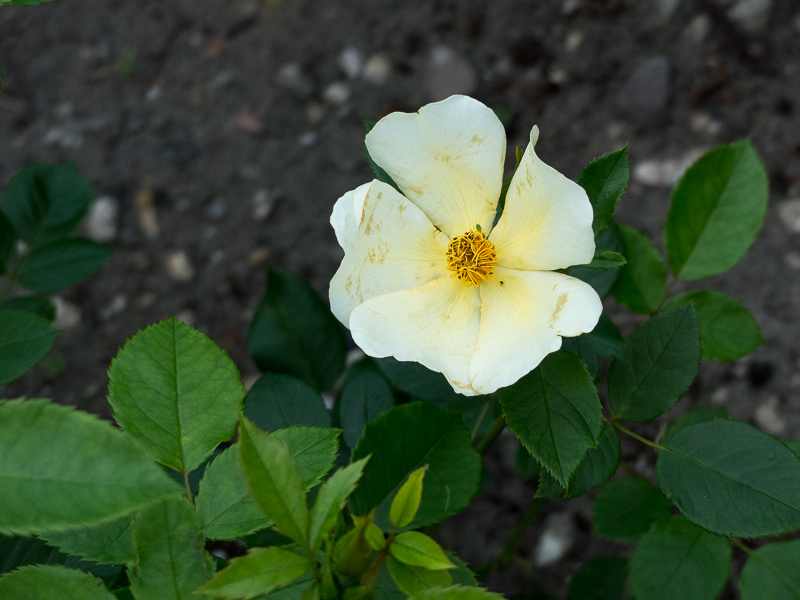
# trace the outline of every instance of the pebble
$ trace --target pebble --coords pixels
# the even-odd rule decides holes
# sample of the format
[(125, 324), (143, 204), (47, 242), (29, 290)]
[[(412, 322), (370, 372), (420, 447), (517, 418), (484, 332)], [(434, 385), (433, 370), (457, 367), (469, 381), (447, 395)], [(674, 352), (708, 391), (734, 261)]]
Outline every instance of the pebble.
[(103, 308), (99, 312), (100, 316), (102, 320), (108, 320), (117, 315), (125, 311), (128, 302), (126, 296), (122, 294), (118, 294)]
[(580, 47), (583, 42), (585, 35), (583, 31), (579, 30), (571, 30), (567, 35), (565, 41), (565, 50), (568, 52), (574, 52)]
[(641, 184), (657, 187), (670, 187), (674, 186), (688, 168), (701, 156), (707, 151), (704, 149), (692, 149), (683, 158), (669, 159), (652, 159), (643, 161), (634, 167), (633, 172), (633, 178)]
[(275, 200), (274, 196), (265, 189), (258, 189), (253, 196), (253, 218), (258, 221), (263, 221), (267, 219), (274, 208)]
[(84, 141), (82, 132), (76, 122), (69, 122), (61, 126), (57, 126), (53, 127), (46, 132), (43, 138), (43, 142), (44, 146), (57, 147), (64, 149), (76, 149), (81, 147)]
[(378, 85), (385, 83), (391, 75), (392, 67), (389, 57), (383, 53), (378, 53), (370, 57), (363, 66), (362, 77), (367, 82)]
[(478, 81), (477, 73), (468, 60), (454, 50), (446, 46), (436, 46), (430, 53), (426, 61), (424, 81), (424, 87), (432, 100), (441, 100), (455, 94), (471, 94), (476, 88)]
[(187, 325), (192, 326), (194, 325), (196, 318), (195, 312), (190, 309), (186, 308), (181, 310), (176, 314), (176, 318)]
[(252, 251), (249, 257), (249, 261), (252, 266), (256, 266), (260, 265), (264, 263), (268, 260), (270, 253), (269, 248), (265, 247), (258, 247)]
[(119, 203), (115, 198), (106, 195), (96, 198), (92, 205), (84, 225), (87, 236), (95, 241), (103, 243), (112, 241), (117, 237), (118, 227)]
[(778, 212), (781, 222), (788, 232), (796, 234), (800, 232), (800, 199), (793, 199), (782, 202), (778, 207)]
[(228, 212), (228, 205), (226, 199), (223, 197), (218, 197), (209, 204), (205, 211), (207, 218), (213, 221), (218, 221), (224, 218)]
[(157, 212), (155, 206), (155, 197), (152, 189), (148, 188), (141, 188), (137, 194), (135, 199), (135, 203), (137, 211), (137, 222), (140, 229), (148, 238), (154, 239), (159, 236), (160, 231)]
[(194, 277), (194, 270), (186, 252), (181, 250), (170, 253), (167, 257), (166, 262), (167, 271), (172, 279), (179, 282), (184, 283), (191, 281)]
[(766, 28), (768, 24), (773, 5), (773, 0), (738, 0), (728, 12), (728, 17), (738, 25), (744, 31), (752, 35), (756, 35), (762, 33)]
[(764, 431), (775, 436), (781, 436), (787, 431), (787, 424), (779, 409), (779, 398), (776, 396), (771, 396), (757, 407), (754, 413), (754, 419), (757, 426)]
[(342, 51), (338, 58), (338, 65), (348, 79), (353, 80), (357, 78), (361, 72), (363, 64), (363, 58), (361, 52), (355, 48), (350, 47)]
[(263, 127), (262, 121), (255, 114), (245, 111), (243, 111), (236, 116), (232, 122), (233, 128), (237, 131), (250, 134), (257, 134), (261, 132)]
[(53, 296), (52, 300), (56, 310), (56, 317), (53, 323), (53, 327), (57, 329), (64, 330), (73, 328), (80, 324), (82, 317), (82, 312), (80, 307), (66, 300), (59, 296)]
[(537, 544), (534, 555), (534, 560), (537, 567), (545, 567), (556, 563), (566, 555), (574, 543), (575, 527), (570, 514), (564, 513), (556, 513), (549, 516), (544, 525), (544, 530)]
[(785, 264), (790, 268), (797, 271), (800, 271), (800, 252), (791, 251), (786, 254), (784, 258)]
[(327, 104), (334, 106), (340, 106), (347, 102), (350, 96), (350, 89), (348, 84), (344, 82), (334, 82), (325, 88), (323, 92), (322, 97)]
[(279, 84), (301, 95), (307, 95), (311, 93), (312, 89), (312, 84), (302, 71), (302, 67), (297, 63), (287, 63), (280, 68), (277, 74), (277, 80)]
[(298, 138), (298, 142), (300, 146), (305, 147), (309, 147), (313, 146), (316, 142), (317, 138), (317, 134), (314, 132), (307, 132), (302, 134)]
[(725, 386), (721, 386), (712, 392), (710, 397), (711, 403), (718, 406), (726, 404), (730, 396), (730, 391), (729, 387)]
[(620, 96), (620, 104), (633, 115), (651, 116), (664, 110), (668, 104), (671, 93), (671, 66), (669, 60), (661, 55), (640, 61), (623, 87)]
[(664, 20), (669, 20), (673, 15), (675, 11), (680, 3), (680, 0), (657, 0), (657, 6), (659, 13)]
[(711, 28), (711, 21), (709, 15), (702, 13), (693, 17), (686, 28), (685, 32), (689, 39), (695, 43), (699, 43), (705, 40)]

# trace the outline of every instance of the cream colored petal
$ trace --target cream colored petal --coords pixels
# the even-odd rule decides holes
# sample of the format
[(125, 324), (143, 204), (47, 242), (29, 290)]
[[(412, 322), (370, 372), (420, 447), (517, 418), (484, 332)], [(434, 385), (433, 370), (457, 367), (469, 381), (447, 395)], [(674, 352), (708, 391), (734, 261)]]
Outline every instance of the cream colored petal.
[(531, 270), (554, 270), (589, 263), (594, 255), (594, 238), (592, 228), (593, 210), (585, 191), (581, 187), (541, 161), (534, 152), (534, 146), (538, 137), (538, 127), (533, 127), (530, 141), (508, 190), (504, 211), (490, 237), (497, 249), (499, 264), (511, 268)]
[(591, 331), (597, 323), (602, 311), (601, 300), (591, 286), (579, 280), (559, 273), (516, 270), (498, 267), (493, 276), (498, 283), (488, 282), (480, 286), (481, 306), (481, 325), (475, 352), (470, 365), (471, 387), (483, 395), (512, 384), (536, 367), (546, 355), (561, 348), (561, 336), (570, 337)]
[(344, 196), (336, 203), (331, 219), (339, 241), (345, 251), (345, 256), (330, 285), (331, 310), (344, 325), (349, 326), (350, 314), (355, 307), (373, 297), (419, 286), (447, 274), (446, 251), (449, 239), (435, 229), (424, 213), (390, 186), (376, 180)]
[(478, 288), (465, 286), (459, 281), (446, 276), (418, 287), (373, 298), (354, 308), (350, 320), (350, 328), (355, 341), (369, 356), (380, 357), (392, 356), (402, 361), (415, 361), (435, 371), (443, 373), (455, 390), (463, 395), (477, 395), (469, 386), (469, 366), (478, 336), (480, 319)]
[(423, 210), (433, 223), (452, 238), (474, 229), (477, 223), (487, 232), (491, 229), (501, 188), (506, 145), (504, 128), (493, 112), (479, 101), (463, 96), (452, 96), (446, 100), (424, 106), (415, 114), (395, 112), (380, 120), (366, 137), (366, 144), (371, 156), (396, 182), (404, 194)]

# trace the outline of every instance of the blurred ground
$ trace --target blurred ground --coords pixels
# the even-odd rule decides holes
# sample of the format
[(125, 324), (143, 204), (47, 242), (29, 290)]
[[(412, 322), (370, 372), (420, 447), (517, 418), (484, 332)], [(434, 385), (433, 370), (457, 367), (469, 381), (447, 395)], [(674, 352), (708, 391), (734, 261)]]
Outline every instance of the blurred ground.
[[(690, 286), (678, 283), (674, 292), (713, 287), (743, 300), (760, 324), (766, 344), (750, 357), (734, 364), (707, 364), (678, 412), (700, 404), (725, 405), (733, 415), (781, 437), (800, 439), (800, 5), (794, 0), (554, 0), (544, 1), (260, 0), (58, 1), (33, 8), (0, 8), (0, 71), (6, 79), (0, 103), (0, 185), (21, 167), (37, 160), (75, 160), (101, 196), (86, 234), (109, 241), (117, 254), (99, 275), (61, 296), (59, 325), (65, 329), (50, 356), (28, 376), (6, 387), (6, 395), (44, 396), (108, 416), (105, 370), (119, 347), (141, 327), (174, 315), (205, 331), (231, 354), (248, 381), (258, 374), (246, 351), (247, 327), (262, 294), (267, 266), (306, 276), (322, 294), (342, 255), (327, 219), (337, 197), (372, 177), (363, 155), (363, 119), (376, 119), (394, 110), (410, 111), (454, 93), (468, 93), (501, 112), (508, 125), (509, 149), (525, 143), (532, 124), (540, 125), (538, 156), (573, 179), (592, 158), (629, 143), (634, 179), (619, 207), (619, 219), (659, 239), (671, 188), (683, 165), (714, 145), (750, 136), (764, 160), (772, 187), (766, 224), (751, 252), (728, 274)], [(568, 574), (593, 552), (626, 550), (589, 543), (589, 502), (548, 504), (519, 546), (529, 565), (544, 529), (565, 540), (564, 554), (536, 575), (519, 566), (495, 573), (485, 582), (503, 592), (564, 591)], [(534, 490), (510, 472), (513, 439), (493, 453), (495, 487), (440, 533), (467, 560), (480, 564), (498, 552)], [(653, 458), (626, 444), (622, 457), (644, 473), (651, 471)], [(636, 322), (609, 301), (607, 310), (627, 332)]]

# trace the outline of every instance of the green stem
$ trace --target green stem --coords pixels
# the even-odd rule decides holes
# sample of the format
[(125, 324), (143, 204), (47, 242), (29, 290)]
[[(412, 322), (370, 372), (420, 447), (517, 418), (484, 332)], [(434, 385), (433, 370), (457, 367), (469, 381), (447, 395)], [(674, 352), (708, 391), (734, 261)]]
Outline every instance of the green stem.
[(188, 472), (184, 469), (183, 474), (184, 482), (186, 494), (189, 500), (193, 503), (194, 501), (189, 482), (189, 476)]
[(514, 550), (530, 525), (538, 514), (542, 507), (547, 503), (546, 499), (538, 498), (533, 501), (524, 515), (513, 531), (500, 554), (494, 559), (475, 570), (476, 574), (481, 575), (485, 574), (492, 570), (495, 566), (512, 562), (514, 555)]
[(746, 546), (742, 541), (738, 539), (732, 538), (732, 540), (733, 544), (749, 555), (753, 555), (755, 551)]
[(482, 410), (479, 416), (471, 433), (471, 437), (473, 442), (477, 436), (481, 426), (491, 404), (491, 396), (487, 396), (487, 397)]
[(476, 449), (481, 456), (484, 456), (500, 435), (506, 426), (506, 419), (504, 414), (501, 414), (496, 420), (488, 434), (484, 437)]
[(612, 421), (609, 423), (614, 427), (633, 438), (636, 439), (644, 444), (653, 448), (657, 450), (667, 450), (667, 448), (643, 437), (635, 433), (620, 425), (616, 422)]

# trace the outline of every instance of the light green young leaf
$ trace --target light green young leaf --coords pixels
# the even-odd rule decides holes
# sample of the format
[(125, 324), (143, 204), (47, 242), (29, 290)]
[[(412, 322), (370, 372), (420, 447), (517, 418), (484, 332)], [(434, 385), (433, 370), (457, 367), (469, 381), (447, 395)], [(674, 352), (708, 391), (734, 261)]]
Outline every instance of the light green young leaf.
[(698, 326), (693, 307), (689, 305), (682, 308), (657, 315), (641, 325), (624, 344), (611, 365), (608, 377), (609, 402), (616, 417), (638, 422), (651, 420), (673, 407), (688, 389), (698, 372), (701, 355)]
[(675, 516), (666, 521), (658, 523), (640, 538), (630, 558), (628, 581), (637, 600), (713, 600), (719, 595), (728, 579), (731, 561), (731, 550), (728, 540), (705, 531), (680, 516)]
[(432, 588), (418, 593), (410, 597), (413, 600), (502, 600), (503, 597), (499, 594), (491, 592), (479, 587), (464, 587), (460, 585), (456, 585), (444, 588)]
[(607, 556), (600, 556), (588, 560), (573, 574), (569, 587), (568, 600), (622, 600), (627, 576), (627, 565), (628, 561), (624, 558)]
[(420, 532), (414, 531), (407, 531), (396, 536), (391, 543), (389, 549), (389, 554), (397, 560), (406, 565), (423, 567), (432, 570), (443, 570), (456, 568), (449, 559), (439, 545), (430, 537)]
[(371, 548), (376, 551), (380, 551), (385, 548), (387, 541), (385, 534), (374, 522), (370, 521), (367, 525), (364, 531), (364, 537)]
[(427, 464), (411, 473), (406, 481), (400, 488), (392, 501), (389, 514), (391, 523), (397, 529), (401, 529), (409, 525), (415, 517), (421, 501), (424, 475), (427, 469)]
[(213, 576), (213, 563), (204, 551), (204, 538), (201, 532), (201, 523), (191, 503), (184, 497), (176, 496), (153, 504), (139, 512), (134, 520), (132, 528), (133, 539), (136, 550), (136, 561), (128, 565), (128, 575), (135, 600), (188, 600), (198, 598), (193, 593)]
[(40, 534), (40, 538), (46, 541), (51, 546), (56, 547), (66, 554), (78, 556), (87, 561), (93, 561), (103, 564), (111, 564), (124, 565), (134, 560), (136, 555), (131, 530), (131, 516), (126, 516), (119, 519), (80, 529), (57, 533), (55, 532)]
[(333, 528), (349, 496), (355, 488), (362, 474), (365, 464), (369, 459), (365, 458), (337, 471), (321, 486), (310, 515), (310, 544), (312, 549), (316, 549), (324, 538)]
[(33, 248), (24, 257), (18, 267), (16, 278), (20, 285), (36, 293), (48, 294), (68, 287), (96, 273), (113, 256), (113, 251), (108, 247), (90, 240), (81, 238), (70, 238), (50, 242)]
[(274, 437), (257, 429), (252, 423), (242, 417), (240, 427), (240, 455), (247, 484), (263, 513), (274, 522), (276, 527), (303, 547), (308, 547), (309, 517), (301, 474), (294, 458), (285, 443)]
[(714, 360), (731, 361), (742, 357), (751, 352), (763, 342), (757, 323), (746, 307), (726, 294), (714, 290), (682, 294), (671, 298), (664, 306), (665, 311), (692, 303), (695, 309), (700, 330), (701, 345), (703, 358)]
[(270, 432), (298, 425), (321, 427), (331, 427), (331, 416), (321, 396), (307, 384), (291, 376), (274, 373), (264, 373), (248, 392), (245, 399), (244, 412), (245, 416), (261, 429)]
[(594, 533), (613, 540), (634, 540), (650, 528), (652, 524), (669, 519), (671, 505), (659, 488), (645, 480), (632, 477), (623, 477), (610, 482), (596, 496), (593, 507)]
[(164, 496), (181, 490), (134, 441), (106, 422), (68, 407), (48, 403), (44, 400), (13, 400), (0, 402), (0, 487), (0, 533), (37, 533), (66, 530), (116, 518)]
[(114, 595), (110, 593), (99, 579), (85, 572), (60, 566), (50, 566), (39, 565), (25, 567), (0, 577), (0, 597), (10, 600), (85, 600), (116, 600)]
[(253, 548), (246, 556), (232, 559), (228, 567), (217, 573), (213, 579), (197, 592), (219, 598), (235, 598), (250, 599), (287, 585), (300, 577), (310, 569), (309, 559), (294, 552), (276, 547)]
[(781, 442), (745, 423), (724, 419), (712, 419), (684, 428), (670, 439), (664, 450), (660, 451), (657, 465), (658, 479), (663, 490), (672, 501), (689, 519), (712, 532), (731, 537), (759, 537), (790, 532), (800, 527), (800, 458)]
[(394, 398), (391, 388), (385, 379), (373, 369), (365, 368), (360, 370), (351, 378), (347, 380), (338, 399), (336, 410), (338, 414), (339, 423), (343, 430), (344, 440), (351, 449), (355, 446), (367, 423), (386, 410), (394, 406)]
[(564, 487), (590, 447), (596, 447), (602, 423), (602, 410), (596, 388), (583, 363), (571, 353), (559, 352), (551, 354), (543, 360), (539, 367), (512, 386), (500, 390), (500, 401), (509, 427), (528, 450), (551, 474)]
[(197, 468), (208, 458), (219, 443), (230, 439), (234, 434), (244, 393), (237, 369), (226, 353), (202, 333), (175, 319), (169, 319), (147, 328), (130, 339), (112, 362), (109, 371), (109, 400), (114, 409), (114, 417), (123, 429), (145, 444), (159, 462), (180, 472), (187, 473)]
[(780, 542), (774, 542), (760, 548), (751, 554), (742, 571), (739, 583), (739, 589), (742, 600), (800, 600), (800, 570), (798, 566), (800, 562), (800, 539)]
[(605, 155), (591, 162), (580, 174), (577, 179), (577, 183), (586, 190), (594, 211), (593, 230), (596, 235), (605, 229), (614, 217), (615, 207), (627, 186), (630, 174), (628, 152), (628, 145), (621, 149)]
[(338, 447), (338, 440), (341, 430), (333, 428), (297, 426), (275, 431), (271, 435), (285, 444), (294, 458), (301, 474), (304, 490), (313, 487), (332, 469), (335, 461)]
[(624, 247), (623, 253), (627, 260), (627, 264), (620, 269), (618, 278), (611, 290), (615, 299), (637, 313), (647, 314), (655, 312), (659, 307), (664, 297), (666, 284), (666, 269), (663, 259), (648, 237), (630, 226), (619, 225)]
[(664, 240), (671, 269), (675, 276), (687, 280), (695, 280), (719, 274), (733, 267), (753, 242), (765, 216), (768, 193), (767, 175), (754, 147), (747, 139), (712, 150), (697, 161), (686, 173), (673, 191), (670, 209), (664, 228)]
[(453, 583), (452, 577), (447, 570), (433, 570), (422, 567), (406, 565), (390, 556), (388, 556), (386, 564), (391, 576), (398, 588), (406, 594), (411, 595), (430, 588), (439, 587), (446, 587)]
[(1, 309), (0, 314), (0, 385), (10, 382), (23, 375), (47, 354), (57, 338), (59, 331), (51, 327), (50, 323), (42, 317), (23, 310), (9, 309)]

